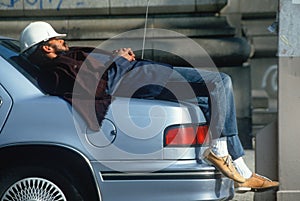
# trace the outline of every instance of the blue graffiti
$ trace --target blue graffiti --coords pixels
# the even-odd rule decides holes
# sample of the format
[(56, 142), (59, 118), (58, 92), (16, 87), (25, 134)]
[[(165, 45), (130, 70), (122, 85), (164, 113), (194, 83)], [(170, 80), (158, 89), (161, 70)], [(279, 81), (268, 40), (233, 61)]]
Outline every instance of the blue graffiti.
[[(27, 0), (25, 2), (32, 6), (37, 5), (35, 4), (39, 3), (39, 7), (42, 11), (44, 8), (44, 0)], [(61, 5), (63, 2), (63, 0), (58, 0), (58, 2), (56, 6), (56, 10), (60, 10), (61, 6)], [(52, 0), (48, 0), (48, 2), (51, 4), (54, 2)], [(47, 0), (45, 0), (46, 2)]]
[(84, 5), (84, 2), (77, 2), (77, 6), (81, 6)]
[[(39, 5), (39, 9), (43, 10), (44, 8), (44, 4), (47, 3), (47, 2), (56, 7), (56, 10), (60, 10), (63, 2), (63, 0), (25, 0), (25, 4), (27, 4), (31, 6), (34, 6)], [(9, 8), (13, 8), (17, 5), (15, 4), (21, 0), (0, 0), (0, 6), (8, 7)], [(84, 5), (84, 1), (81, 0), (76, 3), (76, 7), (77, 6), (81, 7), (80, 6)]]
[(0, 6), (4, 6), (9, 8), (13, 8), (15, 5), (19, 0), (12, 0), (8, 1), (8, 3), (3, 2), (3, 0), (0, 0)]

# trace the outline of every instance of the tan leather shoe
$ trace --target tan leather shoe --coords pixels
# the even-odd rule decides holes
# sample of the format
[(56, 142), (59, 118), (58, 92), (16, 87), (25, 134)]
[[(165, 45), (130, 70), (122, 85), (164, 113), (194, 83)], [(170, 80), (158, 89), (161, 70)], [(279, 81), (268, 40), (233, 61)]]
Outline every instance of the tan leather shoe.
[(235, 182), (242, 183), (246, 181), (245, 178), (238, 173), (233, 164), (232, 161), (231, 157), (229, 155), (224, 157), (219, 157), (214, 154), (210, 149), (207, 149), (204, 153), (204, 159), (209, 162), (213, 165), (221, 172), (227, 177), (235, 181)]
[(263, 176), (253, 173), (252, 176), (243, 183), (236, 183), (235, 181), (235, 192), (238, 193), (244, 193), (249, 191), (260, 192), (277, 188), (279, 186), (279, 182), (275, 181), (273, 181)]

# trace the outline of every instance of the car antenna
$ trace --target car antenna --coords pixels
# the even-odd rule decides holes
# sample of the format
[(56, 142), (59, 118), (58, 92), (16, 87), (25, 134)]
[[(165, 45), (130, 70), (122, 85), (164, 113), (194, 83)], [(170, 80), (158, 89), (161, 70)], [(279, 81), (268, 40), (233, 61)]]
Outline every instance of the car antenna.
[(144, 32), (143, 38), (142, 51), (141, 59), (144, 59), (144, 53), (145, 43), (147, 28), (148, 15), (149, 9), (149, 4), (150, 0), (147, 0), (147, 4), (146, 11), (145, 19)]

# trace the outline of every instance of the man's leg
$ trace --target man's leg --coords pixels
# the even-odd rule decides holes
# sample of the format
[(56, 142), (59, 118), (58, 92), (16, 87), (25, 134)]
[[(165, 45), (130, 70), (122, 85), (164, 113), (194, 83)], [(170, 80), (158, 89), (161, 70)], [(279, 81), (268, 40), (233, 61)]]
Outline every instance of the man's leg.
[[(207, 71), (191, 68), (175, 67), (174, 72), (171, 76), (169, 82), (174, 82), (176, 87), (183, 84), (180, 82), (186, 82), (191, 85), (194, 97), (193, 102), (197, 101), (205, 116), (209, 125), (210, 131), (212, 138), (211, 145), (211, 149), (208, 149), (205, 153), (205, 158), (211, 162), (226, 176), (238, 182), (244, 182), (245, 180), (236, 170), (228, 153), (226, 134), (224, 136), (224, 131), (231, 135), (237, 136), (237, 129), (235, 115), (234, 101), (233, 94), (231, 90), (232, 85), (229, 76), (223, 73)], [(243, 155), (243, 148), (239, 147), (229, 146), (237, 155)], [(174, 93), (176, 97), (182, 97), (179, 95), (186, 93), (186, 88), (181, 90), (183, 91), (178, 90)], [(224, 128), (225, 124), (229, 128)], [(189, 97), (188, 94), (185, 94), (185, 96)], [(240, 145), (235, 143), (235, 146)], [(231, 137), (227, 139), (231, 140)]]
[[(214, 162), (214, 165), (220, 169), (225, 175), (236, 181), (235, 185), (241, 192), (251, 190), (255, 191), (262, 190), (266, 190), (278, 187), (279, 183), (275, 182), (251, 172), (247, 165), (245, 164), (243, 159), (244, 151), (238, 135), (235, 106), (231, 78), (227, 75), (223, 73), (203, 71), (190, 68), (174, 68), (175, 71), (185, 78), (187, 82), (192, 83), (193, 88), (197, 97), (205, 95), (208, 96), (210, 101), (205, 105), (202, 101), (199, 105), (203, 110), (206, 117), (210, 125), (210, 129), (213, 137), (212, 148), (218, 155), (216, 155), (210, 150), (206, 151), (207, 158)], [(228, 157), (227, 152), (233, 158), (233, 165)], [(171, 76), (171, 80), (175, 78), (176, 81), (177, 76)], [(208, 111), (207, 104), (210, 107)]]
[(171, 76), (170, 81), (185, 81), (192, 84), (199, 107), (201, 108), (209, 124), (213, 139), (216, 139), (220, 137), (227, 137), (228, 150), (230, 155), (235, 159), (240, 157), (244, 155), (244, 151), (241, 143), (238, 137), (238, 133), (235, 107), (234, 98), (231, 79), (227, 74), (216, 72), (207, 71), (191, 68), (178, 67), (174, 67), (175, 71), (181, 75), (179, 76), (175, 74)]

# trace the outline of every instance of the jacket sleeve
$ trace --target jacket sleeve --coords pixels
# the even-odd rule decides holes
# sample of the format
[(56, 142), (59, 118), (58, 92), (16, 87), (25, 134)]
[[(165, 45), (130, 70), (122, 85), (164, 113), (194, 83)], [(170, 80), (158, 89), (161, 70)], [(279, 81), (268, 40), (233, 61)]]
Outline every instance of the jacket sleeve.
[(108, 80), (107, 89), (107, 93), (111, 95), (115, 90), (120, 82), (120, 81), (125, 74), (133, 68), (136, 62), (136, 61), (129, 62), (128, 60), (122, 57), (117, 57), (108, 69)]
[(62, 96), (64, 96), (66, 92), (71, 94), (76, 77), (75, 72), (61, 68), (54, 68), (56, 69), (43, 70), (40, 75), (38, 79), (39, 86), (41, 87), (43, 91), (51, 95)]
[(62, 74), (56, 71), (51, 71), (45, 70), (41, 72), (38, 78), (38, 83), (41, 89), (46, 93), (51, 95), (62, 96), (64, 95), (64, 91), (59, 89), (61, 76), (59, 75)]

